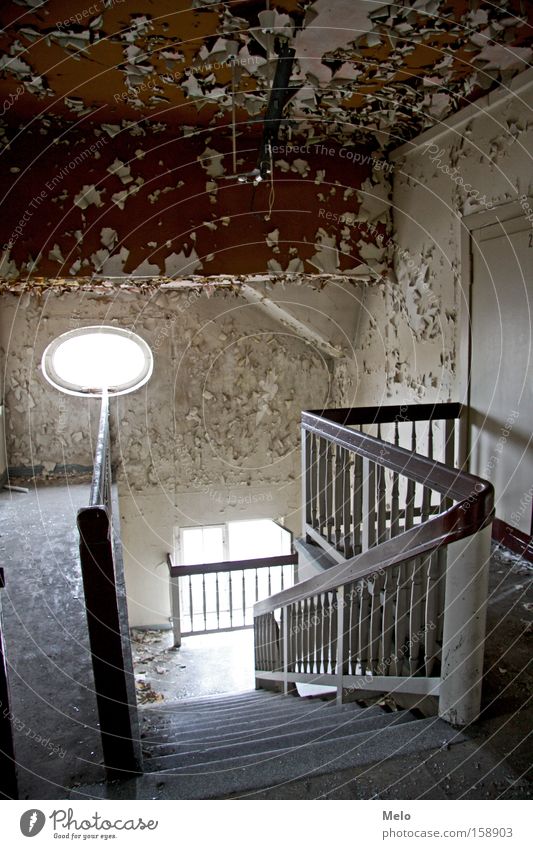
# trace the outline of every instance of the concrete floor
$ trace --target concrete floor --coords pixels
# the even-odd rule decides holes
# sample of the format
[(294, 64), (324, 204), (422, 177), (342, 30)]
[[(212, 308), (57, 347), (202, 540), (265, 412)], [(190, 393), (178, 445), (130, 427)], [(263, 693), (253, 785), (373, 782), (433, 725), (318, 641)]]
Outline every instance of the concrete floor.
[[(68, 798), (69, 788), (103, 781), (103, 772), (77, 547), (76, 510), (87, 503), (88, 486), (75, 484), (31, 489), (28, 494), (0, 492), (0, 559), (5, 569), (7, 586), (2, 595), (6, 644), (11, 672), (12, 701), (21, 798)], [(532, 582), (533, 567), (502, 550), (494, 552), (491, 564), (490, 589), (482, 718), (468, 732), (470, 749), (467, 757), (453, 750), (449, 753), (440, 752), (428, 763), (413, 768), (411, 786), (402, 767), (396, 780), (384, 770), (382, 778), (392, 788), (384, 798), (418, 798), (432, 773), (435, 798), (521, 798), (531, 794), (525, 778), (530, 767), (531, 697), (533, 690), (531, 647), (533, 599)], [(247, 689), (251, 664), (251, 631), (224, 635), (188, 638), (180, 651), (170, 651), (170, 633), (162, 636), (160, 643), (140, 644), (141, 654), (155, 658), (136, 669), (166, 700), (205, 693)], [(350, 775), (329, 777), (327, 786), (316, 779), (288, 789), (285, 798), (368, 798), (383, 791), (383, 782), (375, 774), (368, 785)], [(208, 643), (216, 638), (216, 650)]]
[(139, 702), (155, 701), (154, 695), (164, 697), (165, 703), (183, 698), (255, 689), (253, 633), (252, 629), (223, 633), (192, 636), (184, 638), (180, 648), (173, 648), (172, 631), (139, 631), (134, 628), (132, 646), (135, 674), (139, 692)]

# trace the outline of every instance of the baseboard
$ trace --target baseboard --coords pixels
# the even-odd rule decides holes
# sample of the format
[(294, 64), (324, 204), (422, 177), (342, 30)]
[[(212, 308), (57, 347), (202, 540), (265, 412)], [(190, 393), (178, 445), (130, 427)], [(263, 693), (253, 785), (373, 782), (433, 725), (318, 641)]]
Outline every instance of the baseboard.
[(492, 530), (492, 538), (497, 542), (501, 544), (531, 563), (533, 563), (533, 537), (526, 534), (509, 524), (495, 517)]

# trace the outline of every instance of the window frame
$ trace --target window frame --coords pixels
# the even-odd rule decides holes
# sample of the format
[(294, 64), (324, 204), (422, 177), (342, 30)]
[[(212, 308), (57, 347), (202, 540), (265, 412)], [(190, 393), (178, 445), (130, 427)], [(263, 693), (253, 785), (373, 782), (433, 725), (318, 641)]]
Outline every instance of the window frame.
[(111, 397), (127, 394), (137, 390), (147, 383), (153, 373), (153, 354), (149, 345), (142, 337), (130, 330), (109, 325), (91, 325), (73, 329), (64, 333), (52, 340), (44, 350), (41, 360), (41, 369), (43, 376), (54, 388), (63, 393), (80, 397), (102, 397), (102, 390), (96, 392), (94, 388), (86, 388), (81, 384), (76, 384), (64, 379), (57, 372), (54, 365), (54, 356), (60, 346), (71, 339), (97, 333), (123, 337), (135, 343), (141, 349), (144, 359), (144, 367), (136, 377), (117, 386), (108, 387), (107, 394)]

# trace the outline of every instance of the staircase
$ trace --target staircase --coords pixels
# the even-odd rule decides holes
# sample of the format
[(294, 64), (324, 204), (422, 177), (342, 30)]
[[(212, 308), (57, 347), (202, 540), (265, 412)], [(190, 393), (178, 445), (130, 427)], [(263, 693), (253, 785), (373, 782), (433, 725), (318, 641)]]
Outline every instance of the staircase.
[(171, 779), (175, 799), (217, 799), (234, 796), (252, 796), (257, 792), (287, 790), (287, 785), (349, 769), (355, 771), (374, 767), (379, 774), (381, 764), (398, 758), (406, 769), (406, 757), (430, 750), (437, 750), (463, 739), (462, 735), (437, 718), (422, 718), (408, 710), (394, 711), (379, 705), (364, 707), (354, 702), (338, 705), (334, 701), (321, 698), (303, 698), (263, 691), (252, 691), (243, 693), (183, 700), (178, 704), (145, 707), (140, 712), (145, 777)]

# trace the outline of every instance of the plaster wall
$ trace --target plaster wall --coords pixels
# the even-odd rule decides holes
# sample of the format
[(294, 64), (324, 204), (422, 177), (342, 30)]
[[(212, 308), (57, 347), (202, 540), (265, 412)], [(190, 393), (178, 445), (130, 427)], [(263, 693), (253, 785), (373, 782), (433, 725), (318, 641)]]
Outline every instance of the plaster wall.
[[(275, 518), (297, 533), (300, 526), (300, 479), (299, 421), (301, 409), (331, 406), (337, 393), (332, 362), (310, 344), (232, 291), (208, 289), (165, 293), (156, 291), (145, 297), (128, 292), (49, 295), (3, 296), (0, 341), (6, 364), (5, 381), (8, 461), (13, 472), (53, 481), (67, 472), (86, 471), (91, 468), (99, 409), (98, 401), (59, 394), (44, 380), (39, 368), (40, 356), (51, 339), (75, 326), (104, 323), (132, 328), (148, 342), (155, 356), (152, 380), (138, 392), (112, 399), (113, 464), (117, 471), (131, 625), (166, 624), (170, 612), (165, 557), (172, 549), (174, 527), (239, 519)], [(336, 293), (299, 283), (268, 293), (295, 313), (307, 309), (308, 322), (334, 344), (351, 353), (346, 341), (353, 338), (356, 317), (351, 287), (344, 282)]]

